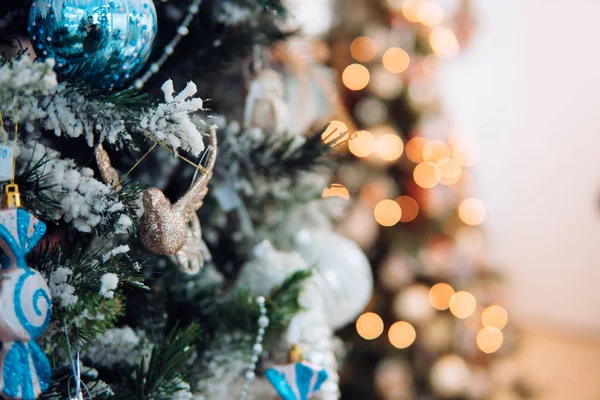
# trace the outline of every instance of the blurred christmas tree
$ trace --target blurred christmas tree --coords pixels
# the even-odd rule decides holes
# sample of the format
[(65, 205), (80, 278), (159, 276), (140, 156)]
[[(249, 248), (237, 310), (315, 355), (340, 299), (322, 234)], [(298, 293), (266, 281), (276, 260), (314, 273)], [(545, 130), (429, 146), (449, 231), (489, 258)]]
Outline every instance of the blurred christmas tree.
[(359, 317), (355, 326), (344, 329), (342, 337), (354, 343), (342, 375), (342, 394), (344, 399), (501, 399), (519, 398), (527, 394), (515, 376), (515, 365), (510, 357), (515, 345), (514, 328), (508, 323), (508, 314), (502, 306), (503, 287), (501, 277), (487, 263), (482, 223), (485, 216), (485, 205), (471, 194), (473, 188), (470, 169), (478, 160), (477, 147), (444, 115), (438, 91), (437, 72), (441, 64), (467, 46), (476, 26), (469, 0), (391, 0), (385, 1), (349, 0), (340, 2), (338, 19), (341, 23), (331, 35), (332, 62), (341, 75), (343, 99), (359, 128), (349, 143), (349, 153), (340, 155), (344, 163), (331, 187), (324, 192), (324, 196), (351, 197), (353, 206), (338, 229), (360, 244), (370, 258), (376, 280), (376, 290), (368, 311)]

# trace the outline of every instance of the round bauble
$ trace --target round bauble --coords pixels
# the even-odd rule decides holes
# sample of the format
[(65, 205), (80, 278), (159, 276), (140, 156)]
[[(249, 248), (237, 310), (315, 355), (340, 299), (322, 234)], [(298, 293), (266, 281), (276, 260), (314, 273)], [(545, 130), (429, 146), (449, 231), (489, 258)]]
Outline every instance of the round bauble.
[(273, 289), (281, 284), (294, 273), (300, 270), (305, 270), (309, 267), (304, 260), (299, 254), (292, 252), (286, 252), (278, 250), (268, 241), (263, 241), (256, 246), (253, 250), (252, 257), (241, 269), (236, 286), (237, 288), (249, 290), (253, 296), (268, 296)]
[(311, 231), (301, 230), (297, 236), (297, 250), (304, 258), (309, 265), (313, 265), (317, 268), (313, 279), (322, 295), (328, 321), (332, 329), (337, 329), (351, 322), (361, 313), (368, 303), (371, 297), (373, 288), (373, 277), (368, 259), (359, 247), (352, 241), (330, 231)]
[(54, 58), (56, 73), (63, 78), (80, 78), (93, 87), (103, 88), (119, 87), (130, 81), (142, 67), (150, 54), (152, 44), (157, 32), (157, 14), (152, 0), (34, 0), (30, 12), (28, 29), (34, 50), (39, 59)]

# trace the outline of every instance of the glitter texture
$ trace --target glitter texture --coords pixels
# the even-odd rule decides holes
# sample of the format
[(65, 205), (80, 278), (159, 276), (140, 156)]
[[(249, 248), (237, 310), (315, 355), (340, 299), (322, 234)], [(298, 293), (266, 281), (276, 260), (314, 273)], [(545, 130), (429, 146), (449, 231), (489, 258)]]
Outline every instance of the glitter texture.
[(63, 78), (80, 78), (92, 86), (103, 88), (118, 87), (131, 80), (143, 67), (150, 54), (157, 31), (157, 14), (152, 0), (39, 0), (32, 3), (28, 27), (33, 49), (40, 60), (51, 58), (56, 60), (56, 72)]
[(187, 226), (186, 241), (182, 248), (174, 256), (176, 261), (180, 266), (181, 271), (190, 274), (195, 274), (199, 272), (204, 263), (205, 259), (209, 259), (210, 255), (206, 246), (202, 239), (202, 233), (199, 218), (195, 212)]
[(117, 185), (119, 182), (119, 177), (117, 172), (115, 168), (113, 168), (108, 155), (100, 143), (95, 150), (95, 156), (98, 168), (101, 176), (104, 182), (111, 185)]
[(285, 400), (308, 400), (316, 393), (327, 378), (327, 372), (323, 368), (305, 361), (301, 362), (275, 366), (267, 370), (265, 374), (266, 377), (277, 391), (281, 398)]
[(51, 368), (48, 360), (36, 343), (35, 338), (42, 334), (49, 322), (52, 305), (48, 286), (41, 275), (26, 264), (25, 255), (39, 242), (46, 230), (46, 226), (25, 210), (17, 208), (0, 210), (0, 246), (2, 250), (2, 289), (0, 293), (0, 338), (2, 345), (0, 352), (0, 397), (28, 400), (37, 398), (49, 385), (51, 374)]
[[(172, 205), (162, 192), (157, 188), (152, 187), (145, 190), (142, 195), (142, 200), (144, 208), (144, 213), (140, 220), (140, 238), (148, 250), (155, 254), (164, 255), (171, 255), (181, 251), (188, 237), (188, 230), (187, 223), (193, 219), (197, 211), (202, 205), (208, 190), (208, 183), (211, 178), (217, 154), (216, 128), (212, 126), (209, 133), (210, 137), (211, 152), (206, 170), (201, 178), (196, 181), (184, 195), (184, 196)], [(201, 237), (192, 236), (191, 242), (188, 240), (186, 252), (192, 248), (201, 250), (203, 243)], [(198, 222), (198, 231), (200, 226)]]
[(186, 222), (181, 214), (176, 211), (169, 201), (159, 189), (153, 187), (147, 189), (143, 192), (142, 199), (144, 209), (144, 213), (140, 221), (140, 236), (143, 243), (149, 251), (155, 254), (164, 255), (173, 254), (180, 250), (185, 243), (186, 235)]

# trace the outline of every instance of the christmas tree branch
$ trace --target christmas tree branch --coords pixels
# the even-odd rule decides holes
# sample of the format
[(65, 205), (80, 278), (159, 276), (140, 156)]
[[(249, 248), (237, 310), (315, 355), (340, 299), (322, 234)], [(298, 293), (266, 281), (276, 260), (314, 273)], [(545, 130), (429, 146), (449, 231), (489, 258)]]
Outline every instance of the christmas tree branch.
[[(51, 327), (44, 338), (47, 350), (54, 351), (60, 360), (63, 356), (67, 341), (77, 348), (83, 348), (114, 325), (117, 319), (124, 311), (122, 292), (124, 288), (146, 289), (142, 279), (140, 263), (133, 260), (128, 256), (129, 246), (118, 246), (110, 250), (100, 249), (89, 253), (84, 250), (90, 243), (80, 236), (72, 240), (80, 246), (65, 246), (48, 244), (38, 253), (43, 255), (36, 260), (37, 253), (31, 255), (31, 263), (47, 278), (53, 299), (53, 316)], [(63, 334), (66, 329), (67, 335)]]
[(136, 367), (121, 366), (121, 370), (118, 374), (120, 381), (116, 386), (115, 399), (131, 399), (142, 400), (170, 398), (176, 391), (190, 389), (183, 379), (189, 358), (193, 353), (193, 343), (200, 338), (200, 327), (196, 324), (192, 324), (181, 330), (176, 326), (165, 336), (161, 342), (154, 346), (148, 361), (143, 358)]
[(223, 174), (233, 170), (247, 178), (254, 176), (261, 176), (268, 180), (297, 174), (308, 171), (313, 171), (319, 166), (328, 166), (332, 165), (324, 157), (336, 146), (341, 145), (344, 141), (331, 140), (326, 142), (321, 139), (325, 129), (309, 138), (284, 135), (280, 136), (264, 133), (259, 129), (244, 130), (240, 131), (236, 124), (230, 124), (230, 126), (222, 132), (222, 138), (220, 142), (220, 159), (217, 165), (217, 172)]
[(24, 124), (28, 132), (40, 129), (51, 131), (57, 136), (65, 135), (71, 138), (84, 137), (89, 147), (105, 141), (120, 148), (126, 145), (134, 148), (132, 135), (138, 135), (148, 140), (168, 146), (175, 150), (181, 149), (197, 155), (204, 149), (203, 134), (191, 120), (190, 115), (203, 109), (203, 103), (201, 99), (193, 97), (196, 92), (196, 86), (190, 82), (182, 92), (175, 97), (172, 82), (168, 80), (163, 86), (165, 101), (154, 106), (138, 105), (142, 97), (135, 97), (132, 92), (125, 92), (109, 95), (92, 90), (80, 84), (58, 83), (53, 69), (54, 63), (51, 59), (43, 63), (34, 62), (25, 57), (6, 60), (0, 67), (0, 112), (6, 117)]
[(65, 221), (81, 232), (89, 233), (93, 231), (98, 234), (105, 237), (132, 232), (138, 217), (139, 205), (138, 198), (144, 186), (130, 184), (126, 184), (119, 188), (113, 188), (93, 178), (93, 171), (89, 168), (79, 168), (73, 160), (61, 158), (59, 153), (36, 142), (29, 142), (18, 146), (19, 152), (17, 159), (20, 170), (15, 179), (20, 189), (24, 203), (41, 219), (47, 221)]

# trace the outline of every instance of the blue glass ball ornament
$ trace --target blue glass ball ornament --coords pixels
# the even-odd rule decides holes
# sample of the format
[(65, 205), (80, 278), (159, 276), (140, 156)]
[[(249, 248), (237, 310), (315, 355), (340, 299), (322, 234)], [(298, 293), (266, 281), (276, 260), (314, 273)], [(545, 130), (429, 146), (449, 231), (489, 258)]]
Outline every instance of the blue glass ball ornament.
[(149, 55), (157, 32), (157, 14), (152, 0), (34, 0), (30, 12), (28, 29), (33, 47), (39, 59), (54, 58), (56, 73), (63, 78), (80, 78), (92, 86), (107, 89), (122, 86), (133, 78), (143, 66)]

